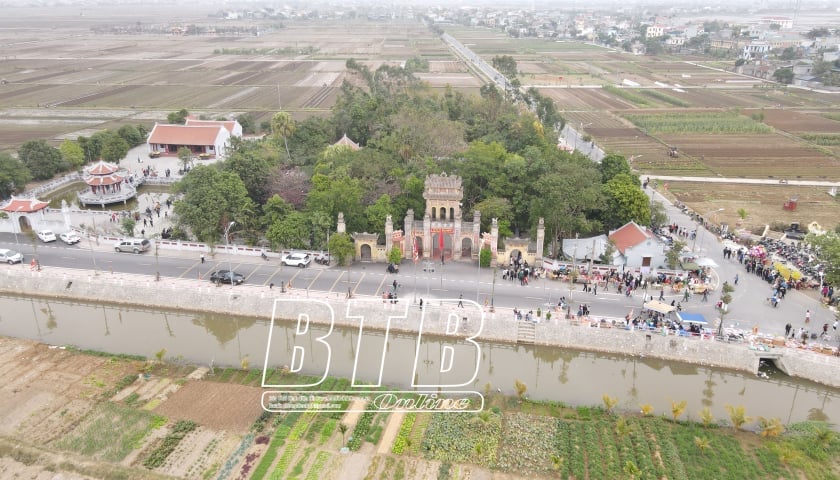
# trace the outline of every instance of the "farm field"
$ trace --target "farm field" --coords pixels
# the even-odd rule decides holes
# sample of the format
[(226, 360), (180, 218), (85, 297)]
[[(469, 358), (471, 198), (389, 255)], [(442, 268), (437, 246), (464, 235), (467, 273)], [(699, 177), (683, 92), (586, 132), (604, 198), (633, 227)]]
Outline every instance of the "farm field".
[[(572, 407), (557, 403), (537, 403), (499, 394), (488, 394), (488, 405), (482, 413), (431, 414), (426, 412), (266, 413), (259, 406), (261, 370), (199, 367), (83, 353), (24, 340), (0, 338), (0, 381), (0, 470), (6, 478), (38, 478), (49, 471), (75, 478), (277, 479), (282, 478), (320, 479), (405, 478), (417, 479), (456, 478), (497, 479), (587, 478), (598, 479), (622, 478), (628, 469), (637, 472), (637, 478), (817, 478), (838, 466), (831, 463), (840, 447), (836, 436), (825, 440), (823, 456), (785, 457), (783, 452), (812, 445), (821, 427), (815, 424), (794, 424), (795, 436), (765, 439), (708, 418), (709, 426), (676, 420), (681, 414), (619, 416), (602, 407)], [(309, 383), (313, 380), (276, 369), (266, 372), (268, 382)], [(347, 389), (350, 380), (327, 378), (321, 390)], [(365, 400), (356, 398), (352, 410), (362, 408)]]
[[(418, 20), (375, 22), (363, 18), (328, 21), (289, 20), (283, 21), (224, 21), (224, 29), (240, 28), (253, 34), (225, 34), (219, 20), (197, 11), (160, 8), (167, 13), (155, 15), (157, 7), (125, 17), (106, 8), (81, 18), (76, 9), (56, 8), (54, 17), (38, 17), (33, 9), (19, 15), (36, 16), (26, 29), (0, 18), (0, 118), (8, 126), (0, 136), (0, 150), (16, 150), (25, 140), (45, 138), (56, 144), (63, 138), (88, 135), (99, 129), (131, 123), (151, 124), (165, 119), (167, 113), (183, 108), (213, 117), (252, 112), (258, 124), (281, 108), (299, 119), (329, 111), (346, 76), (345, 61), (352, 58), (374, 70), (384, 63), (399, 63), (416, 56), (430, 61), (430, 71), (420, 76), (434, 90), (449, 87), (467, 94), (476, 94), (481, 84), (451, 54), (444, 44)], [(199, 35), (173, 35), (168, 30), (190, 21), (209, 29), (219, 27), (218, 33)], [(109, 11), (118, 18), (130, 18), (150, 29), (141, 33), (122, 32), (126, 20), (112, 20)], [(56, 122), (51, 118), (84, 117), (84, 123)], [(124, 109), (124, 114), (116, 120), (109, 113)], [(160, 24), (160, 18), (172, 18), (170, 24)], [(118, 34), (102, 26), (110, 25)]]

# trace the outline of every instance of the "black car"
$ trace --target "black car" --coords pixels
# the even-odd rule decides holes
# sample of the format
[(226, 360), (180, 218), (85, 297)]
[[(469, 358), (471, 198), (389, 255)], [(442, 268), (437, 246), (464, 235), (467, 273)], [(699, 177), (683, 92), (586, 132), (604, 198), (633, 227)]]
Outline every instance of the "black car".
[(216, 283), (225, 283), (237, 285), (244, 283), (244, 276), (236, 272), (233, 272), (229, 270), (219, 270), (211, 273), (210, 278), (211, 282)]

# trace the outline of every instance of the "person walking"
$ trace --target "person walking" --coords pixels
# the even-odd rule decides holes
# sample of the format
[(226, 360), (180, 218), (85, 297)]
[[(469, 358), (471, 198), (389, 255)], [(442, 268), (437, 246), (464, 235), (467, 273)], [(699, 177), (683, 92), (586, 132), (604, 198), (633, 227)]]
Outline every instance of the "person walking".
[(704, 290), (702, 300), (703, 302), (707, 302), (708, 298), (708, 289), (706, 290)]
[(424, 299), (420, 298), (419, 303), (419, 309), (422, 310), (423, 308), (423, 300)]
[(463, 302), (463, 294), (460, 294), (459, 297), (459, 301), (457, 306), (461, 308), (463, 308), (464, 307)]
[(663, 301), (664, 299), (664, 287), (660, 287), (659, 301)]
[(740, 275), (736, 274), (734, 280), (734, 284), (737, 285), (738, 285), (739, 280), (739, 276)]
[(809, 309), (807, 309), (805, 315), (805, 324), (808, 324), (810, 321), (811, 317), (811, 313)]
[(792, 329), (792, 326), (790, 322), (788, 322), (785, 326), (785, 338), (788, 338)]
[(206, 263), (205, 262), (205, 255), (202, 253), (200, 256), (201, 265), (202, 264)]
[(685, 302), (689, 301), (690, 293), (688, 288), (685, 288), (683, 297)]

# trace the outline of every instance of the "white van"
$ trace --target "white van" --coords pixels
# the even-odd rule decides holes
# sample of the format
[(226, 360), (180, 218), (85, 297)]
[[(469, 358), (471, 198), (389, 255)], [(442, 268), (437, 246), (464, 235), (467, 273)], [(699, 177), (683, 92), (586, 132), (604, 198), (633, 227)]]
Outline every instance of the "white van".
[(127, 238), (119, 241), (115, 246), (115, 252), (126, 252), (141, 253), (147, 251), (151, 245), (149, 239), (133, 238)]

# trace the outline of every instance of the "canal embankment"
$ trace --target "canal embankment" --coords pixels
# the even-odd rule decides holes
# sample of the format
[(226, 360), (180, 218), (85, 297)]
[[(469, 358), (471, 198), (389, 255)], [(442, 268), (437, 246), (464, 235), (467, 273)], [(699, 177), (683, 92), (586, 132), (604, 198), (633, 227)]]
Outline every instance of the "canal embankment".
[[(660, 332), (591, 327), (588, 322), (572, 322), (557, 311), (547, 320), (544, 311), (537, 324), (515, 320), (511, 309), (497, 309), (493, 312), (468, 300), (463, 300), (463, 307), (458, 305), (459, 299), (427, 301), (423, 307), (404, 301), (394, 304), (384, 299), (369, 297), (347, 299), (341, 294), (291, 289), (283, 291), (278, 287), (217, 285), (197, 279), (156, 278), (151, 276), (49, 267), (41, 271), (32, 271), (28, 265), (15, 265), (3, 270), (0, 276), (0, 293), (90, 302), (94, 301), (148, 308), (219, 313), (269, 319), (297, 320), (302, 313), (313, 323), (359, 328), (359, 317), (364, 317), (365, 329), (417, 332), (422, 320), (422, 331), (427, 334), (472, 337), (481, 342), (513, 343), (522, 342), (523, 329), (527, 332), (527, 343), (570, 349), (645, 357), (752, 373), (757, 373), (761, 358), (772, 359), (786, 374), (840, 389), (840, 358), (803, 349), (783, 347), (770, 347), (748, 341), (733, 343), (718, 341), (710, 336), (705, 338), (664, 335)], [(611, 322), (600, 322), (605, 327)]]

